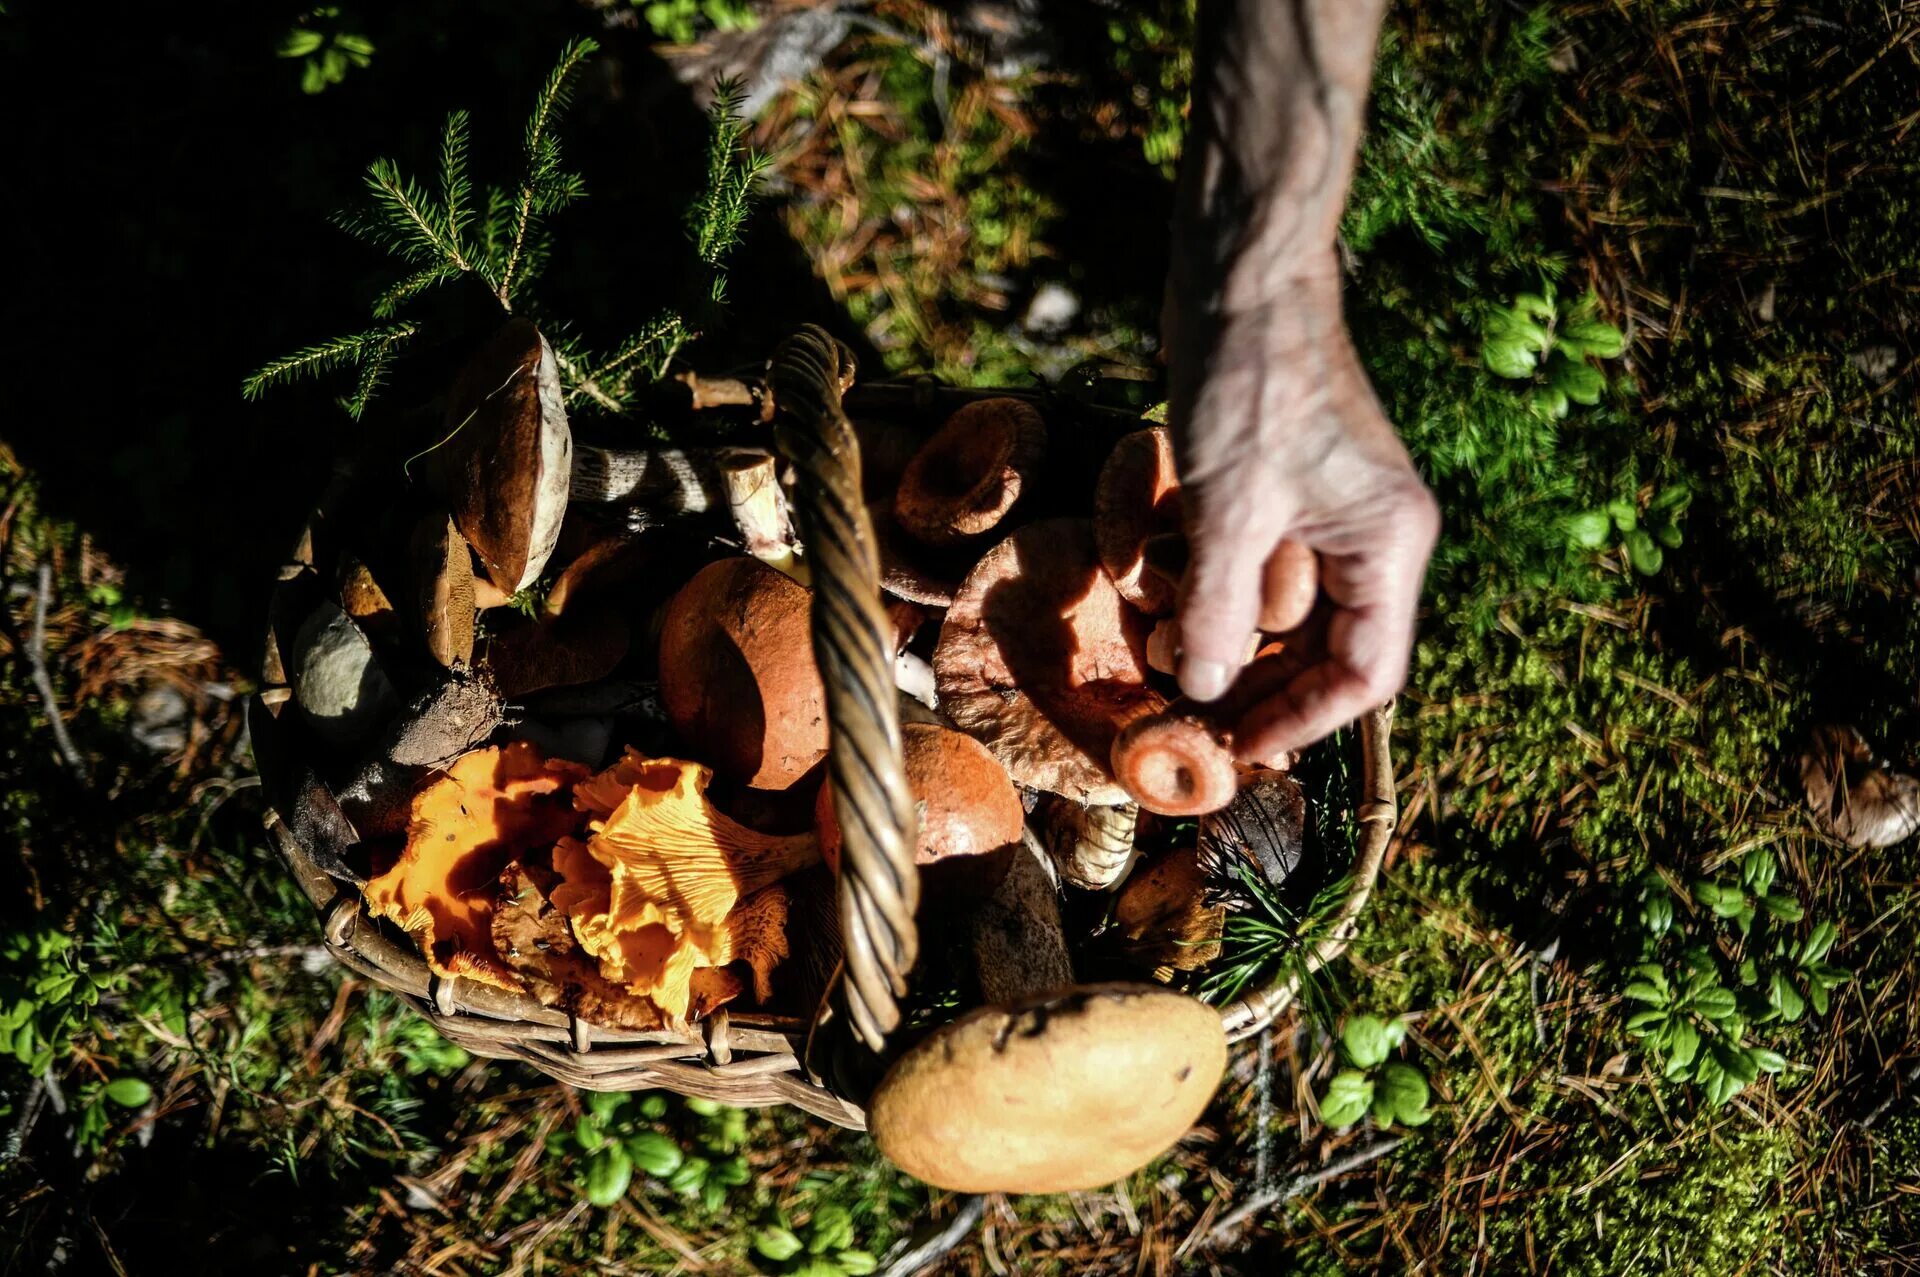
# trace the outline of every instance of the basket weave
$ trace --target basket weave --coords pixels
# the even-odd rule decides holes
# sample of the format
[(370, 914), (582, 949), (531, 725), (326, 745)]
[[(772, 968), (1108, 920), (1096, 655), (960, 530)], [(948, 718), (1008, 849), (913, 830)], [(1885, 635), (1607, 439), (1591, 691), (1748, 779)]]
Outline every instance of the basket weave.
[[(846, 1128), (865, 1127), (859, 1099), (804, 1067), (814, 1023), (843, 1009), (853, 1035), (877, 1051), (901, 1020), (899, 1007), (917, 951), (913, 808), (903, 769), (891, 654), (892, 628), (881, 605), (876, 542), (862, 499), (859, 449), (841, 400), (855, 371), (850, 351), (811, 325), (781, 344), (767, 368), (776, 446), (797, 473), (795, 517), (808, 554), (814, 588), (812, 635), (831, 727), (829, 778), (843, 833), (838, 903), (846, 955), (837, 989), (814, 1020), (721, 1009), (688, 1030), (631, 1031), (597, 1026), (524, 995), (431, 971), (410, 938), (367, 914), (359, 887), (331, 871), (355, 837), (346, 824), (308, 821), (304, 840), (295, 837), (292, 797), (322, 784), (278, 720), (289, 695), (273, 676), (250, 703), (250, 724), (270, 809), (268, 833), (321, 918), (327, 950), (368, 982), (408, 1000), (448, 1039), (477, 1056), (520, 1060), (569, 1085), (600, 1091), (662, 1089), (742, 1106), (789, 1104)], [(1360, 723), (1361, 792), (1354, 814), (1361, 828), (1347, 896), (1331, 928), (1287, 978), (1220, 1008), (1230, 1042), (1261, 1032), (1294, 1001), (1304, 978), (1341, 955), (1367, 903), (1397, 821), (1388, 733), (1391, 706), (1371, 711)], [(872, 399), (926, 416), (977, 395), (924, 382), (870, 388)], [(281, 575), (281, 588), (313, 571), (311, 529)], [(352, 480), (338, 474), (315, 518), (323, 521)]]

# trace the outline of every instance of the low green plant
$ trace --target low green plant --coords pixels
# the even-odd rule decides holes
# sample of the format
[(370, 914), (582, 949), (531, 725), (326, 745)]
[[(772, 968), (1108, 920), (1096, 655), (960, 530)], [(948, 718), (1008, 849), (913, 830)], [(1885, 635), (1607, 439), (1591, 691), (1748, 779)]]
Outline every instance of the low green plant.
[(757, 15), (747, 0), (633, 0), (656, 38), (672, 43), (681, 44), (691, 43), (704, 29), (725, 32), (752, 30), (758, 25)]
[(343, 16), (339, 6), (326, 5), (311, 9), (283, 38), (277, 49), (278, 57), (300, 60), (302, 68), (302, 90), (311, 96), (342, 82), (350, 69), (368, 67), (375, 49), (372, 42), (363, 34), (347, 29), (351, 20)]
[(1653, 576), (1663, 568), (1665, 550), (1680, 548), (1684, 541), (1680, 523), (1693, 498), (1692, 488), (1684, 483), (1672, 483), (1654, 493), (1643, 508), (1630, 498), (1616, 499), (1605, 506), (1571, 516), (1567, 523), (1569, 543), (1581, 550), (1601, 550), (1617, 542), (1635, 571), (1642, 575)]
[(667, 1122), (674, 1108), (664, 1096), (598, 1092), (587, 1097), (587, 1110), (567, 1133), (554, 1141), (553, 1151), (577, 1154), (582, 1160), (576, 1187), (595, 1206), (611, 1206), (629, 1193), (637, 1173), (671, 1194), (698, 1201), (708, 1212), (719, 1210), (732, 1190), (748, 1184), (752, 1174), (741, 1152), (748, 1139), (746, 1111), (699, 1098), (684, 1099), (678, 1107), (694, 1120), (679, 1122), (677, 1131)]
[(854, 1214), (845, 1206), (829, 1202), (817, 1207), (804, 1226), (794, 1224), (782, 1214), (759, 1228), (753, 1233), (752, 1248), (756, 1266), (763, 1271), (789, 1277), (863, 1277), (876, 1271), (879, 1263), (872, 1253), (857, 1246)]
[(1482, 359), (1487, 369), (1504, 378), (1531, 383), (1527, 403), (1536, 414), (1556, 420), (1566, 419), (1573, 404), (1597, 405), (1609, 385), (1604, 372), (1594, 361), (1618, 358), (1625, 350), (1625, 334), (1599, 317), (1599, 299), (1591, 292), (1565, 311), (1558, 305), (1550, 282), (1541, 292), (1521, 295), (1510, 305), (1489, 311), (1483, 325)]
[(1340, 1031), (1339, 1050), (1349, 1067), (1333, 1074), (1318, 1104), (1323, 1122), (1338, 1130), (1352, 1125), (1370, 1113), (1378, 1127), (1390, 1130), (1395, 1123), (1418, 1128), (1431, 1120), (1429, 1084), (1424, 1073), (1415, 1066), (1388, 1057), (1405, 1042), (1406, 1026), (1401, 1020), (1382, 1020), (1368, 1014), (1350, 1017)]

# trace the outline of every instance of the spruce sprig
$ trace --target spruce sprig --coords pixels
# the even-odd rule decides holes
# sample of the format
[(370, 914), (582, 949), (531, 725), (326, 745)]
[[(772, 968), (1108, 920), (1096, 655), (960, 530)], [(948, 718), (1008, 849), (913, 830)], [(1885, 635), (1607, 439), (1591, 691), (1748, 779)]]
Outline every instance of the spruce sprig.
[[(441, 133), (437, 181), (430, 186), (408, 176), (393, 159), (379, 158), (366, 171), (367, 205), (335, 219), (344, 229), (396, 258), (407, 271), (373, 299), (374, 319), (392, 321), (425, 292), (472, 274), (483, 282), (506, 314), (516, 313), (552, 253), (546, 220), (585, 193), (583, 180), (564, 166), (557, 127), (571, 101), (576, 71), (598, 45), (585, 38), (568, 43), (539, 91), (524, 136), (522, 173), (513, 186), (475, 186), (469, 172), (470, 116), (465, 110), (451, 113)], [(741, 146), (748, 125), (740, 116), (741, 89), (738, 82), (721, 82), (710, 112), (706, 189), (688, 212), (688, 232), (704, 275), (703, 316), (716, 312), (726, 293), (726, 259), (744, 237), (754, 188), (768, 158)], [(542, 322), (556, 353), (568, 401), (585, 400), (614, 413), (631, 407), (643, 387), (659, 379), (696, 329), (685, 315), (666, 309), (600, 357), (590, 357), (566, 337), (564, 324)], [(393, 359), (419, 328), (412, 322), (390, 322), (306, 348), (258, 369), (242, 386), (248, 399), (293, 380), (354, 368), (355, 388), (339, 402), (357, 420), (384, 382)]]

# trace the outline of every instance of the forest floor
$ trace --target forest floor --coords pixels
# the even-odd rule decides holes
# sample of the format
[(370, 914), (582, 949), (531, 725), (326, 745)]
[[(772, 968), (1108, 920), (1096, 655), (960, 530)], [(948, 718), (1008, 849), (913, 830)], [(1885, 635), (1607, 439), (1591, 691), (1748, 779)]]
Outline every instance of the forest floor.
[[(1820, 833), (1804, 809), (1797, 757), (1815, 724), (1850, 723), (1899, 763), (1920, 754), (1920, 458), (1920, 2), (1749, 0), (1446, 0), (1392, 7), (1344, 240), (1349, 318), (1372, 379), (1446, 511), (1413, 671), (1394, 734), (1403, 828), (1354, 950), (1262, 1044), (1242, 1049), (1204, 1122), (1170, 1155), (1109, 1192), (992, 1201), (937, 1273), (1840, 1273), (1920, 1271), (1920, 887), (1908, 844), (1862, 852)], [(418, 158), (451, 107), (510, 142), (523, 101), (568, 33), (596, 33), (608, 49), (582, 89), (576, 162), (594, 196), (558, 227), (562, 298), (586, 328), (650, 314), (634, 242), (680, 234), (654, 189), (690, 185), (674, 137), (700, 123), (677, 83), (759, 72), (777, 32), (804, 53), (796, 86), (768, 85), (749, 138), (772, 159), (726, 328), (686, 354), (724, 367), (796, 317), (833, 322), (880, 368), (993, 386), (1057, 377), (1088, 357), (1149, 361), (1189, 64), (1189, 4), (1063, 4), (1038, 28), (1014, 5), (554, 4), (316, 17), (265, 4), (241, 26), (190, 10), (162, 34), (80, 33), (58, 5), (0, 16), (0, 73), (68, 40), (95, 52), (59, 92), (121, 105), (67, 139), (29, 138), (21, 169), (108, 193), (36, 229), (21, 296), (55, 341), (0, 454), (0, 814), (17, 854), (1, 896), (0, 1253), (9, 1270), (164, 1272), (183, 1254), (208, 1271), (862, 1273), (966, 1204), (891, 1172), (866, 1140), (785, 1111), (744, 1113), (655, 1096), (587, 1097), (522, 1068), (472, 1060), (406, 1008), (328, 962), (311, 911), (266, 844), (240, 718), (271, 569), (348, 423), (321, 396), (241, 406), (240, 375), (362, 305), (367, 269), (323, 222), (374, 155)], [(1428, 1080), (1433, 1120), (1406, 1131), (1322, 1121), (1344, 1025), (1365, 1014), (1407, 1026), (1395, 1057)], [(1568, 404), (1556, 365), (1505, 378), (1487, 364), (1518, 310), (1545, 321), (1583, 381)], [(609, 1208), (585, 1200), (597, 1131), (644, 1139), (658, 1163)], [(1626, 334), (1605, 359), (1567, 344), (1588, 311)], [(323, 27), (319, 54), (273, 55), (299, 24)], [(324, 83), (324, 50), (372, 48)], [(218, 455), (231, 477), (211, 489), (195, 458)], [(321, 58), (322, 92), (302, 93), (303, 59)], [(750, 7), (760, 23), (744, 36), (716, 30)]]

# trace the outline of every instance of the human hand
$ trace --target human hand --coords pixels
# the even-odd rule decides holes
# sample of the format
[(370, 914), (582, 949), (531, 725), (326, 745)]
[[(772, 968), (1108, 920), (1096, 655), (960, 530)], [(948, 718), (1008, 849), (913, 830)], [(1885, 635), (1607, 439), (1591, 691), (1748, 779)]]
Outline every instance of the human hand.
[[(1170, 373), (1170, 419), (1181, 475), (1190, 559), (1182, 584), (1178, 616), (1181, 688), (1193, 700), (1220, 703), (1234, 721), (1236, 748), (1244, 759), (1263, 759), (1311, 744), (1397, 692), (1405, 680), (1423, 571), (1439, 530), (1439, 511), (1365, 378), (1341, 315), (1337, 266), (1328, 260), (1249, 308), (1224, 312), (1185, 304), (1179, 289), (1170, 292), (1165, 322)], [(1284, 537), (1306, 543), (1318, 554), (1322, 597), (1307, 621), (1288, 635), (1286, 652), (1241, 669), (1260, 612), (1265, 566)]]

